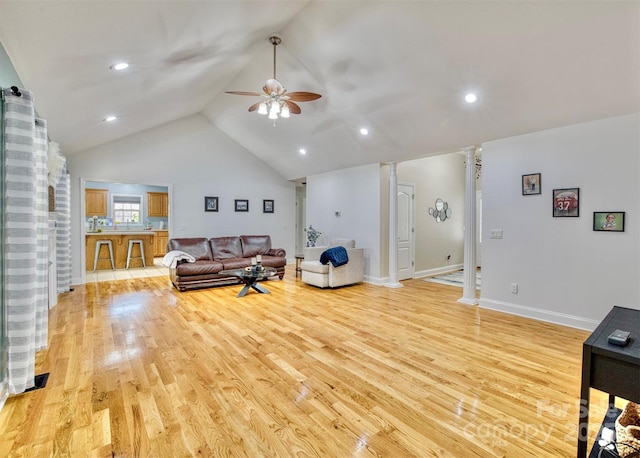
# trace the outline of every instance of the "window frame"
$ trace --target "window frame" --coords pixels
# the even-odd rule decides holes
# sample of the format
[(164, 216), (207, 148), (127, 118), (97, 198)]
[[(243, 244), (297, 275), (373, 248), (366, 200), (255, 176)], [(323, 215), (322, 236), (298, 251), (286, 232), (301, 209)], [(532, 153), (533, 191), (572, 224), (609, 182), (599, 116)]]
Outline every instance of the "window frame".
[[(111, 199), (109, 212), (115, 226), (117, 224), (138, 227), (144, 227), (144, 200), (142, 194), (111, 194)], [(139, 218), (138, 222), (116, 221), (116, 204), (121, 203), (127, 203), (126, 200), (133, 204), (138, 203), (139, 207)]]

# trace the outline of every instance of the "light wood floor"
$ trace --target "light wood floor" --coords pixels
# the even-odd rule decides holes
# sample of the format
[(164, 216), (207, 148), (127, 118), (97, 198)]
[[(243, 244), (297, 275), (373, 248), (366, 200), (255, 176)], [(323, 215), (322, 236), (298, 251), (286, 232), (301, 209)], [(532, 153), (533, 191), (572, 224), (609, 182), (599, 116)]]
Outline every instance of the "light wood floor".
[[(462, 289), (416, 280), (407, 281), (404, 288), (392, 289), (364, 284), (336, 290), (321, 290), (301, 283), (290, 268), (284, 280), (265, 283), (271, 295), (251, 293), (237, 300), (238, 285), (178, 293), (164, 277), (90, 283), (62, 296), (50, 315), (50, 347), (38, 354), (37, 373), (51, 372), (46, 388), (9, 398), (0, 415), (0, 456), (41, 457), (53, 456), (134, 457), (236, 456), (241, 457), (575, 457), (582, 343), (590, 333), (458, 304)], [(606, 406), (605, 396), (592, 392), (591, 443)]]

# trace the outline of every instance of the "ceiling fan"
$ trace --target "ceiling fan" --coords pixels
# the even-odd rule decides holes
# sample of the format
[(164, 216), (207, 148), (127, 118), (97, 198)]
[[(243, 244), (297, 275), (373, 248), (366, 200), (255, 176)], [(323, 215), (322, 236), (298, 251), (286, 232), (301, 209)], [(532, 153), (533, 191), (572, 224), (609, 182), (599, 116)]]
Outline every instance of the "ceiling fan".
[(259, 114), (266, 115), (268, 114), (268, 118), (274, 120), (279, 117), (286, 118), (290, 117), (290, 113), (297, 114), (301, 114), (301, 107), (295, 102), (304, 102), (316, 100), (322, 96), (319, 94), (308, 92), (288, 92), (284, 87), (276, 78), (276, 48), (282, 41), (280, 37), (273, 35), (268, 38), (273, 46), (273, 65), (274, 67), (273, 78), (267, 80), (263, 88), (264, 93), (240, 91), (225, 91), (229, 94), (255, 96), (261, 96), (263, 100), (250, 106), (248, 110), (250, 112), (257, 110)]

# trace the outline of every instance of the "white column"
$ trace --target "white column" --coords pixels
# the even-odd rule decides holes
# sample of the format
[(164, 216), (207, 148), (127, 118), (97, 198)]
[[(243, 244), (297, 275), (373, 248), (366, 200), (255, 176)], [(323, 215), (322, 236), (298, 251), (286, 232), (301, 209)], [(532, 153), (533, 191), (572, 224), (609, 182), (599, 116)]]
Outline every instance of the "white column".
[(389, 180), (389, 282), (384, 285), (385, 287), (394, 288), (399, 288), (404, 286), (398, 281), (397, 262), (397, 163), (395, 162), (388, 163), (390, 171)]
[(464, 243), (464, 254), (463, 297), (458, 300), (458, 302), (477, 306), (478, 302), (476, 298), (476, 206), (476, 187), (475, 154), (478, 147), (474, 146), (465, 149), (466, 157), (466, 169), (465, 180), (466, 184), (465, 199), (465, 220)]

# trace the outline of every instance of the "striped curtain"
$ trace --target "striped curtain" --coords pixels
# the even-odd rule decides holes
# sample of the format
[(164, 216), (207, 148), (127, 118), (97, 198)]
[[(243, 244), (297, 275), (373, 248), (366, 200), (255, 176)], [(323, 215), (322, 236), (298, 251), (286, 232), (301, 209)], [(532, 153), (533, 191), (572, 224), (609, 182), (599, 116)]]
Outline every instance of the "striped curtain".
[(49, 259), (48, 253), (49, 247), (48, 240), (49, 236), (48, 229), (48, 186), (47, 159), (48, 141), (46, 121), (36, 118), (35, 123), (34, 148), (34, 156), (36, 176), (35, 181), (35, 208), (36, 226), (36, 289), (35, 306), (36, 310), (35, 347), (36, 351), (46, 348), (48, 335), (48, 277), (49, 271), (48, 267)]
[[(39, 161), (46, 160), (46, 145), (44, 149), (44, 159), (40, 150), (43, 136), (46, 141), (46, 126), (41, 125), (36, 129), (32, 93), (23, 90), (21, 96), (16, 96), (9, 90), (3, 90), (4, 100), (5, 181), (4, 248), (4, 294), (6, 315), (7, 361), (9, 394), (18, 394), (34, 386), (34, 367), (36, 350), (46, 347), (47, 313), (47, 294), (42, 289), (43, 280), (46, 288), (46, 264), (38, 261), (39, 255), (48, 260), (46, 238), (42, 249), (42, 231), (47, 231), (46, 210), (43, 222), (42, 205), (46, 208), (47, 193), (46, 182), (39, 177), (44, 168), (46, 178), (46, 165), (42, 166)], [(43, 195), (45, 204), (39, 203)], [(43, 182), (45, 189), (40, 191)]]
[(57, 293), (64, 293), (70, 291), (71, 279), (71, 263), (70, 210), (70, 177), (65, 168), (56, 186), (55, 193), (55, 202), (57, 217), (56, 245), (57, 277)]

